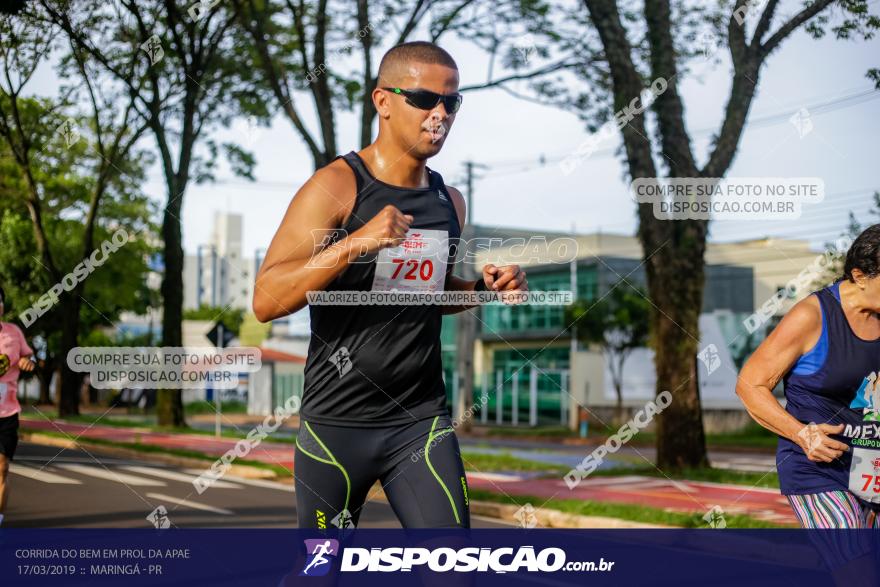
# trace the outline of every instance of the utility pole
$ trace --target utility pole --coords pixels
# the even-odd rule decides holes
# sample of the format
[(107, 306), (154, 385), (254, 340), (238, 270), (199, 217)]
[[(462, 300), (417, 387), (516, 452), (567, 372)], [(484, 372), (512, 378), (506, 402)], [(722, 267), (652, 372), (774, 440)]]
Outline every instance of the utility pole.
[[(458, 396), (453, 407), (453, 416), (464, 431), (469, 431), (474, 414), (470, 411), (470, 417), (464, 417), (473, 404), (474, 365), (473, 361), (475, 341), (477, 332), (477, 325), (480, 308), (476, 307), (457, 314), (456, 351), (456, 371)], [(467, 280), (474, 280), (481, 278), (482, 272), (477, 270), (468, 253), (471, 252), (470, 241), (477, 235), (473, 225), (473, 215), (474, 169), (488, 167), (468, 160), (465, 164), (466, 179), (466, 226), (462, 233), (462, 240), (467, 244), (459, 248), (462, 260), (461, 277)], [(482, 411), (487, 406), (481, 406)]]

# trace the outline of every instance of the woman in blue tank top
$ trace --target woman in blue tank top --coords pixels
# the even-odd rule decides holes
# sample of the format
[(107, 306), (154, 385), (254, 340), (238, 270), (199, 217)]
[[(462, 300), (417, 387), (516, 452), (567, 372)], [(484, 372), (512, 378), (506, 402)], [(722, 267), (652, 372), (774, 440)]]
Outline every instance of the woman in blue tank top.
[[(873, 225), (858, 236), (847, 253), (843, 278), (809, 296), (795, 305), (745, 364), (738, 379), (737, 393), (752, 417), (761, 425), (778, 434), (777, 463), (781, 491), (788, 499), (802, 526), (809, 528), (880, 528), (880, 360), (880, 225)], [(781, 378), (784, 384), (786, 407), (782, 407), (771, 392)]]

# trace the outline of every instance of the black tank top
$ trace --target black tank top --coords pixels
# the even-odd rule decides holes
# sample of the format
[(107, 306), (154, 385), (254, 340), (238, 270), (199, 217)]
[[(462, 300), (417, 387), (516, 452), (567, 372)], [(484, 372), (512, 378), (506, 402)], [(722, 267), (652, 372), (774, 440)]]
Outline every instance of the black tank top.
[[(447, 414), (445, 388), (443, 384), (440, 339), (442, 316), (440, 305), (358, 305), (350, 306), (310, 305), (311, 337), (305, 371), (301, 414), (306, 420), (326, 424), (357, 426), (384, 426)], [(444, 247), (447, 271), (451, 270), (461, 231), (454, 206), (441, 176), (428, 168), (429, 186), (425, 188), (405, 188), (383, 183), (372, 176), (359, 156), (352, 152), (342, 157), (356, 175), (357, 195), (349, 220), (330, 238), (335, 241), (357, 230), (389, 204), (414, 217), (407, 239), (421, 237), (420, 230), (432, 235), (446, 234), (449, 248)], [(324, 291), (369, 291), (374, 288), (378, 253), (359, 257), (329, 284)]]

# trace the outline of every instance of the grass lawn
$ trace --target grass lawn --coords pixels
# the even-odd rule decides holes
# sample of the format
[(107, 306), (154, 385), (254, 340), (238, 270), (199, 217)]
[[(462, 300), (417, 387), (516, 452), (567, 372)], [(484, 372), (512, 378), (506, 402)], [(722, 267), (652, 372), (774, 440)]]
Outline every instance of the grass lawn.
[[(752, 422), (740, 430), (722, 434), (707, 434), (706, 439), (708, 445), (728, 448), (733, 447), (756, 448), (775, 448), (777, 443), (777, 436), (756, 423)], [(578, 433), (561, 426), (551, 426), (536, 428), (492, 427), (487, 432), (488, 436), (521, 437), (578, 438)], [(615, 433), (617, 429), (593, 425), (589, 429), (588, 438), (594, 439), (601, 441)], [(633, 437), (632, 444), (638, 446), (656, 446), (656, 433), (643, 431)]]
[(544, 472), (549, 476), (561, 476), (569, 471), (571, 467), (524, 459), (513, 456), (508, 453), (498, 454), (489, 454), (474, 452), (462, 451), (462, 459), (467, 470), (491, 472), (492, 471), (514, 471), (533, 472), (537, 471)]
[[(568, 499), (552, 499), (548, 501), (540, 497), (519, 495), (510, 497), (503, 494), (484, 490), (472, 489), (468, 492), (471, 499), (522, 506), (529, 503), (536, 507), (542, 507), (585, 516), (602, 516), (640, 522), (667, 525), (686, 528), (709, 528), (707, 521), (703, 517), (705, 512), (695, 513), (672, 512), (656, 508), (627, 504)], [(784, 526), (760, 520), (744, 515), (725, 514), (724, 519), (727, 528), (778, 528)]]
[[(706, 434), (706, 445), (726, 448), (733, 447), (756, 448), (776, 448), (779, 437), (756, 423), (752, 422), (742, 429), (737, 431), (720, 434)], [(656, 445), (656, 434), (652, 432), (640, 432), (632, 439), (641, 444)]]
[[(511, 427), (493, 427), (489, 428), (487, 434), (490, 436), (496, 436), (515, 437), (519, 436), (526, 437), (547, 437), (551, 438), (560, 437), (579, 437), (578, 432), (569, 430), (567, 427), (559, 426), (549, 426), (532, 428), (524, 427)], [(588, 437), (604, 435), (604, 434), (595, 433), (590, 429)]]

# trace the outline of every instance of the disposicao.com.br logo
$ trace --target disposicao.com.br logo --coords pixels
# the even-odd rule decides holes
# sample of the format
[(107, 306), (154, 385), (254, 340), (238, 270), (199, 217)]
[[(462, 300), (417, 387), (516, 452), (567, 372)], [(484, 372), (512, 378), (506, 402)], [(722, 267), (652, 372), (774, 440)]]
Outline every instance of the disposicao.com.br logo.
[[(551, 547), (536, 552), (535, 547), (526, 545), (517, 548), (503, 547), (499, 548), (471, 547), (459, 548), (441, 547), (437, 548), (405, 547), (368, 548), (350, 547), (343, 548), (340, 566), (340, 572), (410, 572), (414, 566), (423, 565), (433, 572), (487, 572), (502, 573), (526, 571), (532, 572), (581, 571), (610, 572), (615, 563), (602, 558), (598, 561), (567, 561), (564, 549)], [(326, 574), (330, 561), (324, 555), (336, 556), (338, 544), (335, 540), (305, 540), (309, 558), (301, 575), (315, 576), (319, 573), (314, 570), (320, 564), (323, 568), (320, 574)]]

